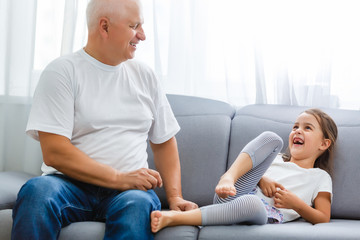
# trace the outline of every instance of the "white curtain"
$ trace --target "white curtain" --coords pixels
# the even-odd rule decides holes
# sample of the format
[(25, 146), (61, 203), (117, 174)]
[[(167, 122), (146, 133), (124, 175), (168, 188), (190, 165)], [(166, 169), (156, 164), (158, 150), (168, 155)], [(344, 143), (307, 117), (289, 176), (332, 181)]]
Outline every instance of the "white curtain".
[(61, 55), (69, 53), (83, 45), (86, 38), (85, 9), (87, 1), (65, 0), (0, 0), (0, 25), (3, 34), (0, 39), (0, 153), (0, 171), (23, 171), (35, 174), (40, 174), (40, 165), (42, 161), (41, 149), (38, 142), (25, 135), (25, 130), (32, 100), (32, 96), (42, 70), (53, 59)]
[[(352, 109), (360, 110), (360, 99), (357, 92), (360, 87), (360, 17), (357, 0), (220, 0), (143, 0), (144, 15), (147, 40), (141, 43), (136, 57), (151, 66), (160, 78), (167, 93), (181, 94), (212, 98), (225, 101), (237, 107), (257, 103), (285, 104)], [(85, 18), (85, 10), (88, 0), (0, 0), (0, 26), (2, 30), (0, 41), (0, 170), (19, 170), (39, 174), (42, 160), (39, 144), (24, 134), (33, 93), (42, 70), (52, 60), (59, 56), (78, 50), (86, 44), (87, 33)]]
[(251, 0), (180, 0), (182, 1), (154, 0), (150, 33), (156, 35), (151, 40), (156, 41), (155, 56), (155, 69), (162, 78), (168, 92), (208, 97), (226, 101), (237, 106), (255, 103), (266, 103), (285, 104), (352, 109), (360, 109), (360, 98), (356, 97), (360, 84), (360, 30), (359, 1), (355, 0)]
[[(41, 161), (36, 149), (37, 145), (34, 141), (24, 137), (24, 130), (30, 106), (30, 94), (32, 85), (34, 54), (35, 29), (36, 9), (36, 1), (31, 0), (25, 1), (12, 0), (10, 1), (0, 1), (0, 22), (2, 33), (0, 40), (0, 108), (0, 166), (1, 170), (20, 170), (25, 169), (29, 172), (38, 172), (39, 163), (35, 168), (34, 163)], [(29, 155), (33, 155), (37, 161), (31, 162), (27, 161)]]

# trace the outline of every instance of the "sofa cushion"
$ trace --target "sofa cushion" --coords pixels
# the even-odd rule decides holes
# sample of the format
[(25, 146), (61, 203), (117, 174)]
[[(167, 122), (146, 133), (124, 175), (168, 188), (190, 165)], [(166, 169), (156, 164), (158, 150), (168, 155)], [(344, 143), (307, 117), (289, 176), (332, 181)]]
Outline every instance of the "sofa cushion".
[[(66, 227), (62, 228), (60, 233), (59, 240), (98, 240), (104, 238), (105, 230), (105, 223), (101, 222), (76, 222), (78, 223), (73, 223)], [(199, 231), (199, 227), (187, 226), (180, 226), (176, 227), (172, 227), (166, 228), (162, 230), (155, 234), (155, 240), (166, 240), (170, 239), (175, 240), (196, 240), (198, 236)], [(6, 239), (10, 239), (10, 237)]]
[(59, 240), (95, 240), (102, 239), (104, 238), (105, 230), (105, 224), (102, 222), (91, 222), (88, 221), (84, 222), (79, 222), (73, 223), (63, 228), (62, 229), (60, 233)]
[(287, 240), (291, 239), (322, 240), (332, 240), (347, 239), (358, 240), (359, 238), (360, 221), (356, 220), (348, 220), (334, 219), (329, 223), (325, 223), (313, 225), (304, 221), (298, 221), (281, 224), (251, 225), (212, 226), (201, 228), (198, 240), (216, 240), (220, 239), (225, 240), (231, 240), (235, 239), (240, 240), (244, 239), (259, 240), (267, 239), (268, 240)]
[(0, 239), (3, 240), (11, 239), (11, 235), (12, 223), (13, 223), (12, 218), (12, 210), (10, 209), (2, 209), (4, 210), (0, 210)]
[(224, 102), (205, 98), (189, 96), (169, 94), (168, 93), (167, 97), (173, 111), (176, 116), (209, 115), (224, 115), (228, 116), (232, 118), (235, 113), (235, 109), (230, 105)]
[[(195, 202), (200, 206), (212, 204), (214, 189), (220, 177), (225, 172), (227, 159), (230, 133), (231, 120), (235, 112), (234, 108), (228, 104), (214, 100), (192, 97), (170, 95), (168, 98), (180, 126), (181, 130), (176, 136), (179, 150), (181, 170), (183, 197), (188, 200)], [(163, 189), (155, 189), (162, 203), (162, 208), (168, 208), (165, 193)], [(152, 151), (148, 147), (149, 161), (150, 168), (154, 168), (153, 157)]]
[(168, 227), (163, 229), (157, 233), (156, 234), (154, 239), (157, 240), (194, 240), (198, 239), (199, 229), (199, 227), (189, 226), (178, 226), (174, 227)]
[[(333, 180), (333, 189), (332, 218), (339, 218), (360, 219), (360, 202), (353, 199), (360, 199), (360, 192), (356, 190), (360, 181), (360, 149), (358, 146), (358, 136), (360, 136), (360, 111), (356, 111), (333, 109), (322, 109), (333, 118), (338, 127), (338, 138), (334, 153), (334, 167), (332, 176)], [(266, 130), (273, 131), (282, 137), (284, 141), (284, 147), (282, 152), (288, 147), (288, 136), (297, 117), (300, 113), (307, 109), (307, 107), (302, 107), (279, 105), (249, 105), (238, 110), (232, 122), (231, 133), (231, 142), (229, 152), (229, 157), (228, 168), (232, 163), (238, 154), (245, 145), (259, 134)]]
[(3, 209), (11, 209), (16, 201), (17, 195), (22, 185), (28, 180), (33, 177), (34, 177), (34, 175), (22, 172), (0, 172), (0, 205), (0, 210)]

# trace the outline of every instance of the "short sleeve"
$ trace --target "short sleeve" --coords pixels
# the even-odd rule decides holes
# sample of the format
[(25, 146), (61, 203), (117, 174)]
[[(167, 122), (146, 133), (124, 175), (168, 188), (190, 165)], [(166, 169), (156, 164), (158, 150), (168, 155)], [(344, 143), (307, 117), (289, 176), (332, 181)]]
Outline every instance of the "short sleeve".
[(171, 138), (176, 135), (180, 128), (165, 94), (160, 83), (158, 81), (156, 77), (152, 71), (151, 76), (155, 82), (155, 86), (153, 95), (154, 107), (155, 108), (154, 113), (154, 120), (151, 128), (149, 132), (149, 140), (153, 143), (158, 144), (163, 143), (167, 141)]
[(46, 70), (42, 74), (34, 94), (32, 106), (30, 113), (26, 130), (26, 133), (34, 139), (38, 140), (38, 131), (48, 132), (64, 136), (71, 139), (74, 121), (74, 93), (70, 79), (66, 78), (65, 75), (53, 70)]
[(332, 191), (332, 180), (329, 174), (323, 170), (321, 170), (321, 174), (319, 174), (319, 179), (317, 179), (318, 184), (317, 188), (314, 193), (313, 200), (314, 201), (317, 196), (319, 192), (329, 192), (331, 195), (331, 201), (333, 196)]

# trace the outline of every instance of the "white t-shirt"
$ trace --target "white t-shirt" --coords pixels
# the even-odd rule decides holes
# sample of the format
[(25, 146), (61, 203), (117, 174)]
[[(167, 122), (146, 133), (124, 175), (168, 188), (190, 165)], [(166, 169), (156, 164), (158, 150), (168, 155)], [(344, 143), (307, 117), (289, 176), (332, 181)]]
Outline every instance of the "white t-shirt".
[[(89, 55), (83, 49), (70, 55), (61, 57), (48, 65), (42, 74), (35, 93), (26, 131), (29, 135), (38, 141), (38, 131), (48, 132), (64, 136), (70, 139), (72, 144), (96, 161), (109, 165), (124, 172), (148, 167), (147, 158), (147, 139), (156, 144), (163, 143), (175, 135), (180, 129), (165, 95), (156, 77), (151, 69), (135, 60), (128, 60), (116, 66), (112, 66), (101, 63)], [(46, 175), (57, 171), (47, 166), (43, 162), (42, 170)]]
[[(323, 170), (318, 168), (314, 168), (306, 169), (301, 167), (294, 163), (290, 162), (284, 162), (281, 155), (278, 155), (272, 164), (269, 168), (264, 175), (281, 184), (287, 189), (295, 194), (310, 206), (313, 206), (314, 201), (317, 196), (319, 192), (329, 192), (332, 196), (332, 181), (330, 176), (327, 172)], [(280, 212), (282, 213), (284, 218), (284, 222), (293, 221), (301, 216), (295, 211), (290, 209), (279, 208)], [(272, 206), (274, 206), (274, 202), (273, 198), (269, 198), (264, 195), (259, 187), (257, 187), (256, 195), (268, 202)]]

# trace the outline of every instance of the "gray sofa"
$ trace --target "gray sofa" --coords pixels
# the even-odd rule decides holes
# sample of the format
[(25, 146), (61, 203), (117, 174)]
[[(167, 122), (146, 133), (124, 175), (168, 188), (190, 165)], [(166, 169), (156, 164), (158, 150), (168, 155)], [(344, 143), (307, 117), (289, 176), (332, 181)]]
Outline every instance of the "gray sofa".
[[(200, 206), (211, 204), (215, 187), (219, 178), (233, 162), (239, 152), (246, 143), (262, 132), (267, 130), (277, 132), (283, 139), (285, 144), (283, 151), (287, 147), (288, 135), (294, 121), (299, 113), (307, 108), (301, 107), (278, 105), (251, 105), (236, 109), (226, 103), (209, 99), (186, 96), (167, 95), (182, 129), (177, 135), (182, 171), (182, 185), (184, 198), (195, 202)], [(333, 189), (334, 195), (332, 207), (332, 220), (328, 223), (313, 225), (301, 219), (281, 225), (267, 225), (259, 226), (239, 225), (198, 227), (188, 226), (168, 227), (156, 234), (155, 239), (249, 239), (253, 240), (262, 239), (360, 239), (360, 149), (358, 141), (360, 134), (360, 111), (323, 109), (332, 116), (338, 125), (339, 135), (335, 151), (335, 161), (333, 179)], [(18, 190), (25, 181), (33, 176), (28, 174), (16, 172), (0, 172), (0, 240), (10, 239), (12, 219), (11, 210)], [(102, 239), (104, 234), (104, 224), (99, 222), (82, 222), (72, 224), (62, 229), (60, 239), (74, 240), (87, 239)], [(163, 204), (163, 208), (168, 208), (163, 190), (158, 188), (157, 192)], [(153, 156), (149, 150), (149, 166), (153, 167)]]

